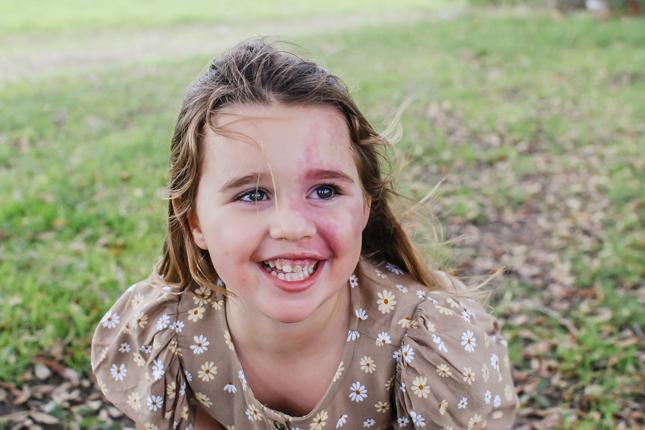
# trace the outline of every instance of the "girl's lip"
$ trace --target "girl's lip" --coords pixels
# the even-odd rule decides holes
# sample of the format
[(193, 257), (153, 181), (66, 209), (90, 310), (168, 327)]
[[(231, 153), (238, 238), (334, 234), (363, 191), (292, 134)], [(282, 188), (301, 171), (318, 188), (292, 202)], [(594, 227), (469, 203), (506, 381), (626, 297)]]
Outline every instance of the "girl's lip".
[(290, 281), (282, 280), (272, 275), (263, 267), (263, 263), (259, 263), (259, 270), (275, 285), (283, 291), (291, 293), (304, 291), (312, 285), (320, 275), (326, 260), (319, 260), (317, 270), (308, 278), (301, 281)]

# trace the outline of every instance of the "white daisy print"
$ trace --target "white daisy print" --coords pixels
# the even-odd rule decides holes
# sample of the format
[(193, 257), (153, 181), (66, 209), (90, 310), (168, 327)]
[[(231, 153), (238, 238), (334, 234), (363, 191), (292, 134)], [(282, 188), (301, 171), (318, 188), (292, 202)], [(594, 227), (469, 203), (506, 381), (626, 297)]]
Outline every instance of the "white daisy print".
[(244, 391), (246, 391), (247, 387), (247, 381), (244, 373), (242, 369), (241, 368), (238, 372), (238, 377), (242, 385), (243, 392)]
[(476, 414), (471, 418), (469, 420), (467, 429), (470, 430), (474, 429), (476, 425), (480, 423), (482, 420), (482, 416), (478, 414)]
[(465, 409), (468, 405), (468, 401), (467, 397), (462, 397), (459, 401), (458, 405), (458, 409)]
[(366, 311), (364, 309), (360, 308), (355, 311), (355, 313), (356, 317), (361, 320), (363, 320), (363, 321), (368, 319), (368, 315)]
[(259, 409), (255, 405), (251, 405), (246, 409), (245, 413), (247, 417), (250, 421), (259, 421), (261, 418), (261, 413)]
[(350, 386), (350, 392), (349, 397), (351, 401), (358, 402), (362, 402), (367, 396), (367, 389), (360, 382), (356, 381)]
[(387, 275), (386, 275), (382, 272), (379, 270), (375, 268), (374, 271), (378, 277), (382, 278), (383, 279), (387, 279)]
[(225, 330), (224, 333), (224, 339), (225, 343), (229, 349), (229, 350), (234, 351), (234, 347), (230, 333), (228, 330)]
[(125, 364), (112, 364), (110, 371), (112, 378), (116, 381), (123, 381), (125, 377), (127, 372), (127, 368)]
[(446, 300), (446, 301), (452, 309), (453, 308), (457, 309), (461, 307), (460, 303), (459, 303), (452, 298), (453, 297), (448, 297)]
[(194, 340), (195, 344), (191, 345), (190, 347), (194, 354), (197, 355), (201, 354), (208, 350), (209, 342), (205, 336), (204, 335), (200, 335), (198, 336), (194, 336)]
[(424, 418), (419, 414), (414, 411), (410, 411), (410, 418), (411, 418), (414, 425), (420, 427), (425, 427), (425, 418)]
[(350, 330), (348, 331), (347, 342), (348, 342), (357, 340), (360, 336), (360, 333), (356, 330)]
[(406, 316), (398, 321), (397, 324), (401, 326), (403, 328), (410, 328), (411, 326), (411, 318), (410, 316)]
[(140, 399), (137, 393), (131, 392), (128, 396), (127, 403), (133, 410), (137, 411), (141, 408), (141, 404)]
[(374, 405), (377, 412), (380, 413), (385, 413), (390, 409), (390, 405), (388, 402), (380, 401)]
[(376, 371), (376, 365), (373, 359), (369, 356), (363, 356), (360, 361), (360, 367), (363, 372), (368, 373), (372, 373)]
[(189, 311), (189, 314), (188, 319), (194, 322), (198, 322), (197, 321), (202, 319), (204, 315), (205, 309), (205, 308), (201, 306), (197, 306)]
[(402, 346), (401, 351), (401, 356), (405, 362), (407, 364), (411, 364), (414, 358), (415, 353), (413, 349), (410, 345), (406, 344)]
[(150, 354), (152, 351), (152, 345), (142, 345), (139, 350), (143, 353), (146, 354)]
[(443, 363), (438, 366), (436, 370), (438, 375), (441, 377), (448, 377), (452, 376), (452, 372), (450, 368), (447, 364)]
[(393, 354), (392, 353), (392, 358), (397, 361), (400, 359), (401, 355), (401, 350), (400, 348), (396, 350), (395, 350)]
[(502, 379), (501, 372), (499, 364), (499, 359), (497, 355), (498, 354), (492, 354), (490, 357), (490, 363), (493, 368), (497, 371), (498, 375), (498, 382), (501, 382)]
[(399, 267), (391, 263), (387, 262), (385, 265), (386, 270), (390, 271), (392, 273), (399, 275), (403, 275), (404, 273)]
[(366, 428), (370, 428), (376, 424), (376, 421), (372, 418), (367, 418), (363, 423), (363, 427)]
[(471, 318), (472, 316), (470, 312), (465, 308), (462, 310), (461, 317), (465, 322), (470, 323), (471, 323)]
[(444, 415), (447, 409), (448, 405), (448, 404), (447, 400), (444, 399), (439, 402), (438, 407), (440, 415)]
[(163, 400), (161, 396), (154, 395), (150, 395), (147, 399), (147, 406), (149, 410), (155, 412), (161, 408), (163, 404)]
[(203, 363), (198, 373), (198, 377), (204, 382), (208, 382), (214, 379), (216, 374), (218, 373), (218, 369), (212, 361), (208, 361)]
[(507, 384), (504, 389), (504, 395), (507, 401), (509, 401), (509, 402), (513, 400), (514, 392), (514, 391), (511, 385)]
[(427, 378), (422, 376), (417, 376), (412, 382), (412, 392), (420, 398), (427, 398), (430, 392), (430, 389), (427, 382)]
[(395, 287), (402, 293), (404, 293), (404, 294), (408, 292), (408, 288), (406, 286), (399, 284), (398, 283)]
[(461, 344), (467, 352), (471, 353), (475, 350), (476, 344), (476, 338), (471, 330), (466, 330), (462, 335), (461, 340)]
[(119, 323), (120, 322), (120, 318), (118, 314), (109, 310), (104, 316), (101, 322), (102, 326), (106, 328), (111, 329), (115, 328)]
[[(143, 302), (144, 298), (142, 294), (138, 293), (132, 297), (131, 304), (132, 308), (135, 309), (140, 306)], [(130, 287), (133, 288), (137, 285), (136, 284), (132, 286)]]
[(195, 394), (195, 398), (201, 403), (205, 406), (209, 408), (213, 405), (213, 403), (209, 397), (206, 394), (199, 392)]
[(377, 346), (381, 347), (387, 344), (391, 344), (391, 336), (386, 332), (385, 331), (378, 333), (378, 334), (375, 342)]
[(484, 395), (484, 400), (486, 404), (490, 404), (492, 396), (492, 392), (491, 394), (490, 390), (486, 390), (486, 391)]
[(310, 425), (310, 430), (322, 430), (325, 426), (328, 418), (328, 414), (327, 411), (323, 410), (316, 415)]
[(442, 339), (438, 336), (434, 334), (432, 334), (432, 337), (433, 341), (437, 346), (440, 351), (447, 353), (448, 351)]
[(348, 416), (347, 414), (343, 414), (338, 420), (336, 424), (336, 429), (341, 428), (347, 423)]
[(204, 287), (200, 287), (195, 290), (193, 297), (194, 304), (200, 306), (204, 305), (210, 302), (210, 299), (212, 294), (212, 290), (209, 289)]
[(135, 325), (140, 328), (144, 328), (147, 324), (148, 320), (148, 315), (142, 312), (139, 312), (135, 317)]
[(118, 350), (121, 353), (129, 353), (131, 350), (131, 346), (126, 342), (123, 343), (122, 342)]
[(174, 399), (176, 395), (176, 382), (173, 381), (166, 386), (166, 393), (169, 399)]
[(355, 288), (359, 286), (358, 279), (358, 277), (354, 274), (352, 274), (349, 279), (350, 286), (351, 288)]
[(136, 364), (140, 367), (146, 366), (145, 365), (145, 361), (141, 355), (139, 353), (135, 352), (133, 355), (133, 359)]
[(397, 302), (396, 303), (395, 297), (393, 293), (387, 290), (384, 290), (378, 293), (379, 300), (378, 298), (377, 302), (379, 311), (384, 314), (389, 314), (394, 308)]
[(344, 363), (345, 362), (341, 361), (338, 366), (335, 374), (333, 378), (332, 382), (336, 382), (342, 375), (344, 371)]
[(464, 382), (468, 383), (468, 385), (472, 385), (472, 384), (475, 380), (475, 374), (473, 370), (469, 367), (465, 367), (463, 373), (463, 378)]
[(416, 293), (417, 299), (421, 300), (426, 298), (427, 297), (427, 293), (425, 291), (421, 290), (417, 290)]
[(163, 363), (162, 363), (160, 359), (157, 359), (153, 361), (152, 372), (154, 381), (161, 379), (165, 372), (165, 368)]
[(398, 426), (402, 428), (407, 426), (409, 423), (409, 419), (406, 417), (399, 417), (397, 421)]
[(170, 328), (177, 333), (182, 333), (183, 329), (185, 326), (184, 322), (180, 320), (177, 320), (170, 325)]
[(155, 326), (156, 330), (163, 330), (169, 327), (170, 323), (170, 316), (166, 314), (163, 314), (157, 321)]
[(230, 383), (228, 384), (226, 384), (223, 389), (225, 392), (233, 394), (237, 392), (238, 391), (235, 385)]
[(213, 300), (211, 306), (214, 310), (218, 311), (222, 309), (224, 305), (224, 303), (223, 299), (219, 299), (221, 300)]
[(454, 311), (446, 307), (439, 305), (435, 305), (435, 308), (439, 310), (439, 313), (447, 316), (451, 316), (454, 315)]
[(482, 379), (485, 381), (483, 382), (488, 382), (489, 378), (489, 371), (490, 373), (488, 366), (484, 363), (482, 366), (482, 371), (481, 369), (482, 375)]

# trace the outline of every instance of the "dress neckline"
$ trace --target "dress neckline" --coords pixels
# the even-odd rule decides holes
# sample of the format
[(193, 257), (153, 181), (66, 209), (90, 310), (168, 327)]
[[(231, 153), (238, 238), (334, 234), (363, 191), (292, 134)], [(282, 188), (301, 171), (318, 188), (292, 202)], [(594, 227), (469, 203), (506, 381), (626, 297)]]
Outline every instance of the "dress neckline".
[[(303, 422), (311, 419), (325, 407), (335, 396), (348, 372), (345, 371), (353, 360), (358, 342), (357, 331), (359, 320), (354, 310), (361, 308), (361, 300), (358, 283), (354, 281), (356, 274), (356, 269), (348, 280), (346, 287), (350, 289), (350, 312), (347, 338), (340, 360), (337, 364), (336, 373), (328, 385), (325, 393), (310, 412), (302, 416), (293, 416), (283, 412), (269, 407), (257, 400), (250, 387), (244, 379), (243, 386), (243, 391), (245, 399), (248, 405), (253, 405), (261, 410), (265, 418), (287, 420), (293, 423)], [(234, 343), (231, 338), (232, 348), (227, 348), (229, 358), (233, 364), (232, 368), (239, 376), (244, 374)], [(227, 308), (227, 301), (224, 295), (224, 312), (218, 312), (220, 322), (227, 332), (230, 333), (226, 316)], [(358, 264), (362, 263), (361, 259)]]

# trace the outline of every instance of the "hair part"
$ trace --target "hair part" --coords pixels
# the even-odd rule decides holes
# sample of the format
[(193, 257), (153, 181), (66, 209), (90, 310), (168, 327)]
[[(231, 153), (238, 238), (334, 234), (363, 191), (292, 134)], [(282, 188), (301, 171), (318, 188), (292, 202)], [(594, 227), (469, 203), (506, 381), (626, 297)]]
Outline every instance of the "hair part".
[(446, 289), (450, 288), (426, 264), (392, 210), (389, 202), (399, 194), (394, 191), (391, 177), (383, 177), (383, 163), (389, 163), (385, 153), (390, 145), (387, 137), (376, 132), (355, 104), (346, 85), (341, 79), (314, 63), (289, 52), (276, 49), (263, 38), (256, 38), (239, 44), (213, 61), (206, 73), (199, 77), (187, 91), (179, 114), (171, 143), (169, 166), (169, 187), (168, 230), (161, 257), (155, 265), (156, 272), (167, 282), (189, 287), (204, 287), (222, 291), (208, 252), (195, 245), (190, 229), (189, 218), (194, 209), (204, 153), (203, 142), (207, 127), (213, 127), (212, 118), (222, 108), (236, 104), (255, 104), (268, 105), (275, 102), (291, 105), (322, 105), (334, 107), (342, 114), (348, 127), (352, 150), (364, 192), (371, 200), (371, 209), (367, 225), (362, 234), (362, 255), (377, 264), (388, 262), (401, 268), (417, 281), (432, 289)]

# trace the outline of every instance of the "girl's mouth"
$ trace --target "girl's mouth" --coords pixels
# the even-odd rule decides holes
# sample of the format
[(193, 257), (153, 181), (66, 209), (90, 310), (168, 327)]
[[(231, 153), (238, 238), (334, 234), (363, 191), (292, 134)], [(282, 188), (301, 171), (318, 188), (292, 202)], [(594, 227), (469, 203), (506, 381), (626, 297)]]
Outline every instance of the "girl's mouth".
[(283, 281), (296, 283), (306, 281), (315, 275), (320, 266), (320, 261), (316, 260), (297, 260), (278, 259), (274, 260), (263, 261), (261, 264), (263, 270), (275, 278)]

